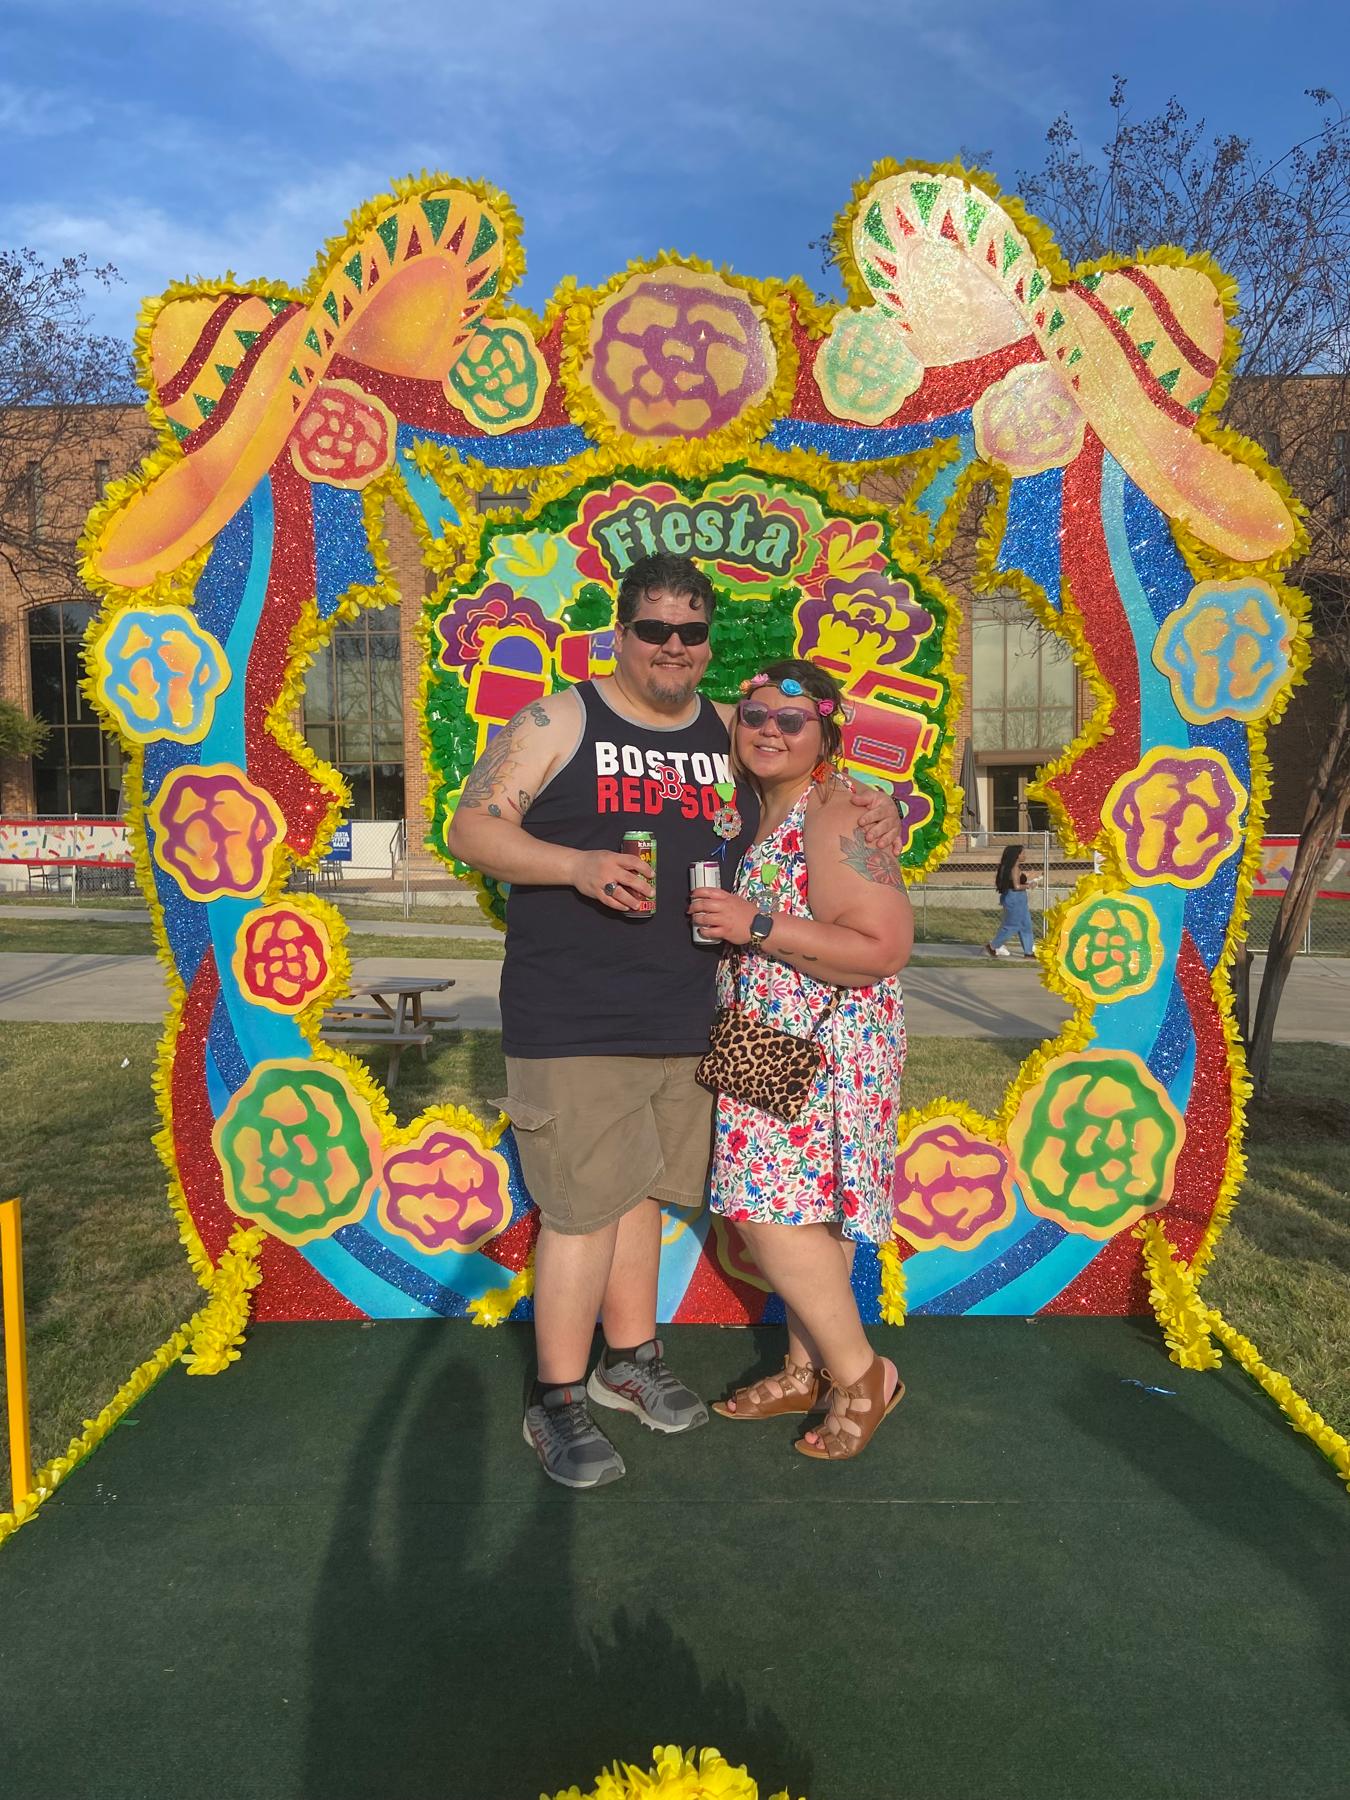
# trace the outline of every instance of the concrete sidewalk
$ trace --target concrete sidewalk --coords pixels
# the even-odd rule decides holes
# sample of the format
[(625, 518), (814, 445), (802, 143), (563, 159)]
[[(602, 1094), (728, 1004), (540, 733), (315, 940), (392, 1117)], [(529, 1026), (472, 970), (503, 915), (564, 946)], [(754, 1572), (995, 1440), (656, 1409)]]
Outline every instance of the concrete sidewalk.
[[(163, 973), (153, 956), (0, 953), (0, 1020), (158, 1022), (165, 1016), (166, 991)], [(917, 962), (904, 975), (907, 1028), (914, 1036), (990, 1038), (1052, 1036), (1068, 1016), (1068, 1007), (1042, 986), (1037, 967), (990, 967), (978, 948), (947, 946), (948, 951), (971, 950), (972, 966), (932, 968)], [(1276, 1037), (1350, 1046), (1350, 959), (1299, 958), (1285, 989)], [(457, 1009), (463, 1029), (499, 1029), (499, 962), (418, 958), (417, 973), (452, 977), (457, 986), (437, 1004), (437, 1010)], [(406, 971), (408, 964), (395, 957), (356, 957), (353, 964), (358, 981)]]

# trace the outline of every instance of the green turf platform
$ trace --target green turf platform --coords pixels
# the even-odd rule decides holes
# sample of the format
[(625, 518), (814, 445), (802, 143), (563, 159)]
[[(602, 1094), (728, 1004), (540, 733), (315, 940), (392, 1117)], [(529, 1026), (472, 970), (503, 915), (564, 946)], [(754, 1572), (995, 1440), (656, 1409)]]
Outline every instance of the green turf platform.
[[(242, 1363), (215, 1380), (173, 1373), (0, 1555), (0, 1793), (81, 1800), (533, 1800), (663, 1741), (715, 1745), (756, 1774), (766, 1797), (782, 1783), (813, 1800), (1294, 1800), (1344, 1796), (1350, 1783), (1350, 1504), (1328, 1467), (1240, 1374), (1188, 1375), (1170, 1365), (1144, 1321), (919, 1320), (875, 1339), (899, 1359), (911, 1394), (857, 1465), (822, 1467), (792, 1453), (790, 1421), (659, 1438), (615, 1416), (629, 1478), (581, 1497), (547, 1484), (519, 1438), (528, 1331), (433, 1324), (273, 1326), (254, 1330)], [(774, 1335), (686, 1327), (669, 1332), (671, 1360), (709, 1394), (778, 1351)]]

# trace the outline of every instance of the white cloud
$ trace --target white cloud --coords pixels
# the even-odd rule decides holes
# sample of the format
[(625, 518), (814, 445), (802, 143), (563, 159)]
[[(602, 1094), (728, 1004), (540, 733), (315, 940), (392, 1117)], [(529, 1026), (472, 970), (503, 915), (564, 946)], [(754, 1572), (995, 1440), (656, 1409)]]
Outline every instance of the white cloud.
[(87, 104), (71, 95), (52, 90), (26, 87), (7, 80), (0, 80), (0, 132), (15, 138), (38, 138), (82, 132), (92, 122), (93, 114)]

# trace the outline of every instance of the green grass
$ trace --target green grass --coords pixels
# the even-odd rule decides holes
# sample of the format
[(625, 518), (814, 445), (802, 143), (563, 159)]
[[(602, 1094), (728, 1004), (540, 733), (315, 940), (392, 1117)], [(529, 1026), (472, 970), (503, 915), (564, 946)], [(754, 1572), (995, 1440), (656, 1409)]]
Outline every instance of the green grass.
[[(149, 1086), (158, 1029), (144, 1025), (52, 1025), (0, 1023), (0, 1159), (5, 1193), (23, 1196), (35, 1456), (47, 1460), (198, 1304), (199, 1292), (189, 1272), (164, 1195), (164, 1175), (150, 1142), (157, 1123)], [(1342, 1433), (1350, 1428), (1350, 1050), (1317, 1044), (1277, 1044), (1274, 1099), (1252, 1109), (1247, 1187), (1203, 1286), (1205, 1294)], [(1030, 1040), (911, 1039), (904, 1099), (913, 1108), (944, 1092), (992, 1112), (1031, 1044)], [(504, 1070), (498, 1033), (439, 1033), (428, 1061), (407, 1053), (392, 1102), (402, 1123), (432, 1100), (462, 1104), (490, 1117), (486, 1097), (503, 1091)], [(370, 1067), (383, 1080), (388, 1053), (370, 1052)]]

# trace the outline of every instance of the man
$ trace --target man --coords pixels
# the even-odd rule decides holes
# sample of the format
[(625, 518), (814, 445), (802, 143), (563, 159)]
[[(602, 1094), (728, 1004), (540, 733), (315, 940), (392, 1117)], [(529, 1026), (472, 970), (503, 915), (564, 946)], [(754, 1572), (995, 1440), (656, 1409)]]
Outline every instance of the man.
[[(726, 849), (727, 879), (754, 833), (759, 808), (748, 786), (738, 786), (730, 844), (713, 826), (731, 779), (727, 709), (701, 698), (715, 597), (708, 578), (689, 559), (660, 553), (637, 562), (624, 577), (618, 594), (614, 672), (526, 707), (492, 739), (470, 773), (446, 840), (454, 857), (510, 885), (501, 999), (508, 1093), (500, 1103), (512, 1121), (526, 1181), (542, 1217), (535, 1266), (536, 1377), (525, 1409), (524, 1434), (551, 1479), (578, 1489), (620, 1479), (624, 1461), (591, 1416), (587, 1402), (634, 1414), (655, 1431), (679, 1432), (707, 1422), (705, 1404), (667, 1368), (655, 1331), (662, 1202), (695, 1209), (703, 1203), (710, 1154), (712, 1097), (693, 1080), (713, 1015), (716, 949), (693, 945), (687, 914), (687, 866)], [(858, 795), (868, 836), (893, 846), (899, 839), (889, 799)], [(629, 829), (648, 830), (657, 841), (657, 873), (618, 846)], [(602, 1321), (605, 1349), (586, 1382), (596, 1316)]]

